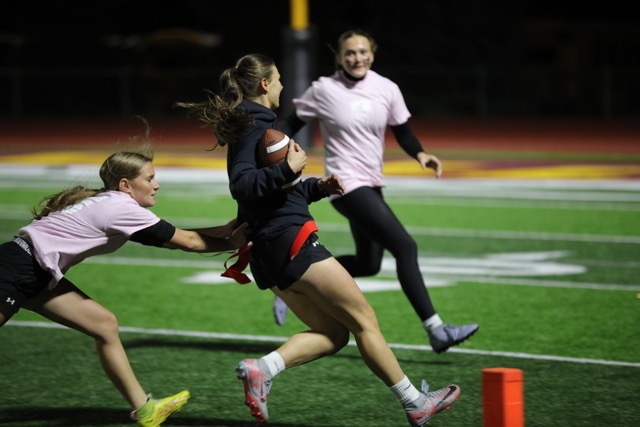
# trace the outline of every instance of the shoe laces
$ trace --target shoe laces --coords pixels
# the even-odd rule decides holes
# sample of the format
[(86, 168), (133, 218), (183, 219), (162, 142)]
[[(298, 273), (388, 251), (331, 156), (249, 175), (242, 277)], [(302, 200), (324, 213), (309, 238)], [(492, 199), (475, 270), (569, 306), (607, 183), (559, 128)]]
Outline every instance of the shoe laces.
[(262, 383), (260, 389), (260, 401), (265, 402), (270, 392), (271, 386), (272, 386), (272, 382), (271, 380), (267, 380), (265, 379)]

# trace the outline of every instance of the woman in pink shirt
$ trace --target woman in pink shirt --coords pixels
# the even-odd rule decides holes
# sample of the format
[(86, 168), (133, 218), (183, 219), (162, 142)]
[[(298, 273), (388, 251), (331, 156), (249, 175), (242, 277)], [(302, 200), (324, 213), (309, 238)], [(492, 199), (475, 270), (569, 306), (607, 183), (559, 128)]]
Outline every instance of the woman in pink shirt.
[(0, 326), (4, 325), (22, 306), (53, 321), (86, 334), (94, 339), (101, 364), (106, 374), (133, 409), (131, 415), (139, 426), (157, 427), (172, 413), (180, 409), (191, 396), (187, 390), (163, 399), (154, 399), (144, 391), (133, 372), (119, 337), (118, 322), (114, 314), (88, 296), (63, 276), (68, 269), (90, 256), (114, 252), (129, 240), (143, 244), (192, 252), (215, 252), (236, 249), (246, 245), (245, 226), (235, 228), (235, 220), (223, 226), (193, 230), (180, 229), (159, 218), (147, 208), (155, 205), (157, 192), (160, 187), (155, 178), (150, 145), (145, 145), (140, 152), (119, 152), (112, 155), (101, 165), (100, 174), (104, 187), (95, 191), (80, 185), (45, 198), (41, 209), (33, 211), (34, 220), (19, 230), (19, 234), (11, 241), (0, 245)]
[[(373, 276), (379, 272), (385, 248), (393, 255), (396, 261), (398, 278), (402, 288), (427, 332), (434, 352), (441, 353), (467, 339), (479, 329), (477, 324), (458, 326), (443, 323), (433, 306), (419, 268), (417, 245), (383, 198), (383, 155), (386, 129), (388, 125), (399, 144), (407, 154), (416, 159), (423, 169), (433, 169), (437, 178), (441, 177), (442, 169), (441, 162), (436, 156), (426, 153), (408, 123), (410, 115), (399, 87), (392, 81), (371, 70), (378, 44), (364, 31), (350, 30), (339, 36), (336, 57), (337, 71), (332, 75), (316, 79), (300, 98), (294, 99), (295, 115), (286, 119), (294, 134), (305, 123), (315, 119), (319, 122), (324, 145), (324, 160), (326, 173), (338, 175), (344, 183), (344, 195), (329, 197), (333, 206), (349, 220), (356, 250), (355, 254), (335, 257), (353, 277)], [(281, 324), (286, 308), (277, 299), (274, 306), (277, 321)]]

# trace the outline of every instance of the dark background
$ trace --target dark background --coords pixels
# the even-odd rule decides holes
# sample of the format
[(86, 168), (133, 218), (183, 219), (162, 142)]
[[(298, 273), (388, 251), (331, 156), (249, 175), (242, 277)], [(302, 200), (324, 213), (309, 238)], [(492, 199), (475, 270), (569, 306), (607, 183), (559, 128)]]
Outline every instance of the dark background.
[[(628, 8), (610, 2), (593, 5), (559, 1), (396, 1), (392, 2), (309, 0), (309, 13), (313, 78), (333, 72), (333, 55), (329, 47), (343, 30), (354, 28), (370, 31), (380, 46), (373, 69), (398, 82), (414, 115), (433, 117), (490, 118), (520, 117), (635, 118), (640, 116), (640, 18)], [(219, 73), (243, 54), (257, 51), (274, 57), (279, 65), (288, 60), (285, 44), (290, 22), (290, 1), (236, 1), (184, 0), (163, 5), (156, 1), (132, 1), (112, 0), (107, 2), (67, 1), (45, 3), (23, 2), (3, 5), (0, 15), (0, 118), (129, 117), (136, 113), (149, 118), (183, 116), (185, 112), (174, 109), (173, 102), (202, 100), (205, 89), (215, 89)], [(283, 73), (285, 88), (291, 76)]]

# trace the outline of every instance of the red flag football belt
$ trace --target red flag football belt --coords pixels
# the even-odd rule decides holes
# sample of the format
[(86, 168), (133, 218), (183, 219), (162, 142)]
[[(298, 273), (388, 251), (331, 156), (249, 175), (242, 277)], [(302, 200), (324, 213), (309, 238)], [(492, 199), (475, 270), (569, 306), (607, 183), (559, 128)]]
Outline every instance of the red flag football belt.
[[(226, 260), (224, 264), (226, 270), (220, 276), (231, 278), (241, 284), (246, 284), (252, 281), (243, 271), (248, 265), (249, 261), (249, 252), (253, 242), (249, 242), (246, 246), (240, 249)], [(304, 224), (299, 231), (290, 248), (289, 253), (290, 261), (299, 253), (299, 251), (312, 232), (319, 231), (314, 221), (312, 220)], [(236, 256), (239, 259), (231, 266), (227, 268), (227, 263)]]

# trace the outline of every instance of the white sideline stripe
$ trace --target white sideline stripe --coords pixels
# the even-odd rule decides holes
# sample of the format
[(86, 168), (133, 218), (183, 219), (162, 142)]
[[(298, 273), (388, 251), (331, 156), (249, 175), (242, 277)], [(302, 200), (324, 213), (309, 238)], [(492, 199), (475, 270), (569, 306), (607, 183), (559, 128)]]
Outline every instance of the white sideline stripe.
[[(165, 329), (150, 329), (131, 327), (119, 327), (120, 332), (170, 336), (180, 336), (204, 338), (269, 342), (283, 342), (288, 341), (289, 337), (224, 333), (197, 331), (185, 331)], [(604, 365), (611, 366), (619, 366), (640, 368), (640, 363), (615, 361), (599, 359), (579, 358), (549, 355), (540, 355), (516, 352), (509, 352), (452, 348), (447, 352), (479, 355), (516, 358), (538, 360), (545, 360), (561, 362)], [(49, 322), (27, 321), (14, 321), (10, 320), (6, 325), (15, 326), (62, 329), (70, 329), (65, 326)], [(432, 347), (425, 345), (416, 345), (393, 343), (388, 343), (391, 348), (421, 351), (432, 351)], [(355, 341), (350, 341), (348, 345), (352, 346), (356, 346)]]
[[(475, 199), (471, 196), (467, 198), (439, 200), (410, 201), (401, 199), (397, 200), (391, 197), (388, 198), (394, 202), (392, 203), (417, 204), (432, 206), (476, 206), (493, 208), (538, 209), (573, 210), (587, 210), (591, 211), (595, 210), (604, 211), (636, 211), (640, 210), (640, 204), (608, 203), (599, 201), (595, 201), (580, 203), (569, 200), (565, 202), (554, 202), (536, 201), (530, 202), (517, 200), (496, 202), (491, 200)], [(440, 197), (450, 197), (445, 195), (440, 195)], [(174, 197), (179, 197), (179, 195), (173, 196)]]
[[(544, 191), (539, 191), (528, 189), (524, 191), (521, 189), (510, 190), (493, 188), (488, 190), (480, 188), (472, 190), (465, 188), (461, 189), (447, 188), (433, 189), (428, 194), (429, 196), (483, 198), (532, 200), (557, 201), (567, 201), (582, 202), (587, 201), (610, 202), (626, 202), (635, 203), (640, 202), (640, 194), (632, 192), (617, 193), (619, 192), (610, 193), (585, 191), (579, 192), (566, 192), (550, 190)], [(413, 201), (405, 195), (401, 190), (396, 189), (392, 195), (398, 198), (401, 203), (404, 199), (405, 202), (415, 203), (415, 197)]]
[[(404, 227), (412, 234), (417, 235), (445, 236), (464, 237), (507, 239), (538, 240), (547, 241), (565, 241), (584, 242), (607, 243), (619, 243), (640, 244), (640, 236), (608, 235), (582, 234), (545, 232), (528, 232), (505, 230), (486, 230), (466, 229), (434, 228), (411, 226)], [(342, 232), (348, 230), (348, 225), (333, 223), (324, 223), (320, 225), (323, 232)]]

